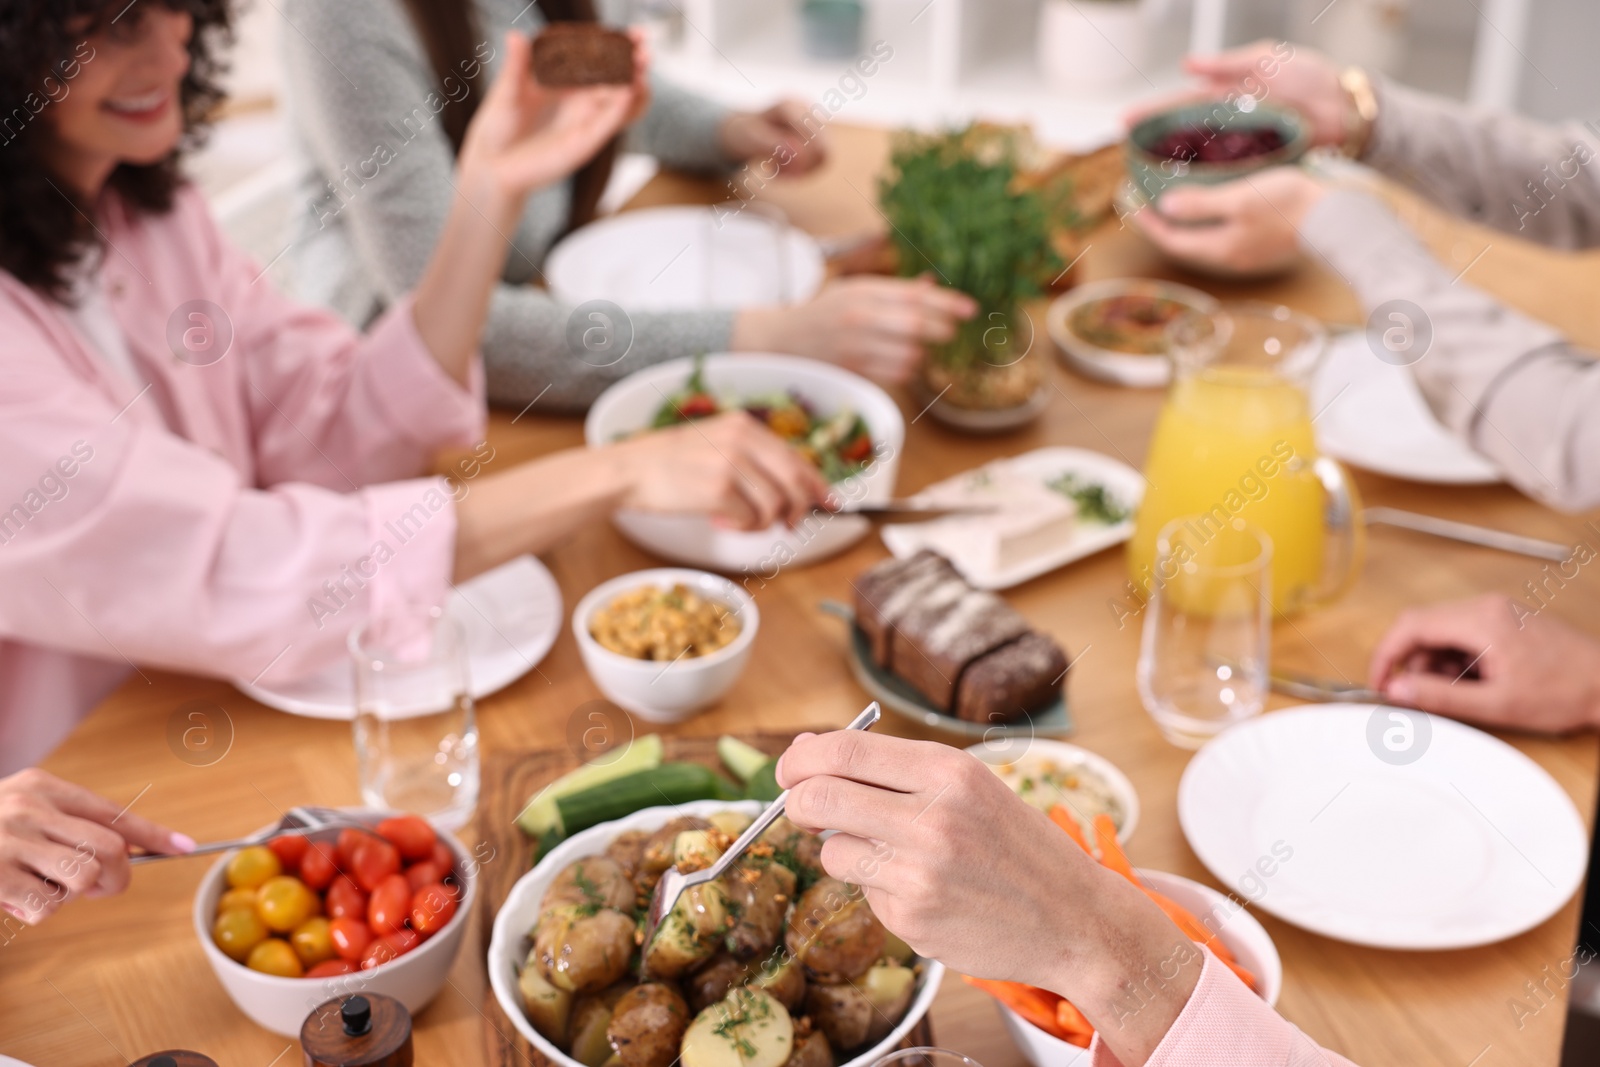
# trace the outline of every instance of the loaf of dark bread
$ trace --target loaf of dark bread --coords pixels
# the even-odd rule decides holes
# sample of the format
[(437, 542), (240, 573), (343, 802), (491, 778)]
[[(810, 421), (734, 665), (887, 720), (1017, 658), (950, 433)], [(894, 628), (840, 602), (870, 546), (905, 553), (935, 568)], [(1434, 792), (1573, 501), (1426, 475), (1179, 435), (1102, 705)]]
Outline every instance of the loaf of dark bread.
[(536, 77), (540, 84), (549, 87), (572, 87), (631, 83), (634, 79), (634, 43), (628, 35), (590, 22), (560, 22), (547, 25), (533, 41), (533, 64)]
[(952, 712), (958, 681), (970, 662), (1028, 633), (1031, 628), (1023, 617), (996, 594), (974, 590), (959, 578), (939, 585), (895, 622), (890, 640), (890, 669), (929, 699), (930, 705), (947, 713)]
[(936, 586), (951, 581), (960, 582), (960, 577), (948, 560), (936, 553), (925, 550), (907, 559), (889, 559), (870, 568), (854, 581), (856, 622), (867, 639), (874, 663), (885, 669), (892, 669), (890, 661), (890, 634), (896, 620), (922, 600)]
[(972, 661), (962, 673), (957, 688), (954, 710), (957, 717), (973, 722), (994, 724), (1012, 721), (1047, 705), (1059, 696), (1069, 664), (1061, 647), (1049, 637), (1035, 630)]

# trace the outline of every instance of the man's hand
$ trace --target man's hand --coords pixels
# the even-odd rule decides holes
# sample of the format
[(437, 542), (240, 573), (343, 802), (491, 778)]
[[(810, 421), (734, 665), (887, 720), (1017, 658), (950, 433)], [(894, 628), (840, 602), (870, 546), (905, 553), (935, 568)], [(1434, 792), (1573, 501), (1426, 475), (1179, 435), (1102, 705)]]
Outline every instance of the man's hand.
[(734, 112), (725, 119), (719, 132), (721, 147), (727, 158), (790, 176), (808, 174), (825, 162), (828, 154), (826, 141), (819, 130), (807, 130), (809, 109), (801, 102), (787, 99), (759, 113)]
[(1155, 206), (1143, 208), (1130, 217), (1134, 223), (1157, 247), (1176, 260), (1230, 273), (1255, 274), (1286, 268), (1300, 258), (1299, 229), (1310, 210), (1326, 193), (1326, 186), (1298, 167), (1279, 167), (1214, 187), (1186, 183), (1163, 192)]

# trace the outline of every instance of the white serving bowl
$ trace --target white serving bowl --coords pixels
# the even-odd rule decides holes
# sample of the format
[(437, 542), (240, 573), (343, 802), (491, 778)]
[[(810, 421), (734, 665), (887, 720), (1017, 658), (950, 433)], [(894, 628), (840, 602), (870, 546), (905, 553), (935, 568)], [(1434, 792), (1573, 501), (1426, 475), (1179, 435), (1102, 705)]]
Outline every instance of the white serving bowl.
[[(1152, 888), (1195, 915), (1203, 924), (1213, 911), (1220, 917), (1212, 926), (1222, 941), (1234, 954), (1239, 964), (1256, 975), (1262, 999), (1269, 1007), (1275, 1007), (1282, 989), (1283, 973), (1281, 959), (1271, 938), (1263, 927), (1241, 904), (1202, 884), (1175, 874), (1139, 869), (1136, 873)], [(1035, 1067), (1061, 1067), (1086, 1054), (1083, 1050), (1040, 1029), (997, 1000), (996, 1004), (1007, 1031), (1018, 1048)]]
[[(892, 498), (905, 436), (905, 422), (895, 402), (880, 387), (848, 371), (817, 361), (782, 354), (713, 354), (704, 358), (705, 380), (712, 394), (738, 399), (793, 391), (825, 415), (848, 408), (860, 414), (871, 434), (878, 456), (871, 466), (839, 487), (840, 494), (852, 505), (881, 504)], [(815, 516), (793, 530), (778, 524), (761, 531), (748, 532), (719, 528), (707, 516), (658, 514), (624, 509), (612, 517), (622, 535), (645, 550), (685, 565), (770, 579), (785, 567), (817, 562), (848, 548), (870, 532), (870, 521), (855, 515)], [(693, 371), (694, 359), (686, 358), (647, 367), (610, 386), (593, 404), (585, 421), (586, 443), (595, 448), (647, 428), (666, 398), (680, 389)]]
[(1124, 773), (1107, 759), (1080, 746), (1047, 738), (1023, 737), (1001, 737), (969, 746), (966, 750), (984, 762), (993, 765), (1012, 763), (1028, 758), (1050, 758), (1060, 764), (1080, 764), (1103, 779), (1122, 806), (1125, 816), (1117, 834), (1119, 842), (1126, 842), (1131, 836), (1139, 820), (1140, 806), (1136, 790)]
[(1113, 384), (1135, 387), (1160, 387), (1171, 381), (1172, 363), (1165, 355), (1139, 355), (1103, 348), (1078, 335), (1071, 327), (1071, 318), (1078, 309), (1087, 303), (1118, 296), (1137, 294), (1173, 300), (1205, 314), (1215, 313), (1220, 307), (1219, 301), (1205, 292), (1180, 284), (1150, 279), (1116, 278), (1086, 283), (1054, 299), (1046, 311), (1046, 329), (1066, 363), (1087, 377)]
[[(629, 573), (599, 584), (580, 600), (572, 615), (572, 628), (586, 669), (602, 693), (615, 704), (648, 721), (660, 723), (680, 722), (721, 699), (739, 678), (748, 663), (761, 616), (754, 600), (738, 583), (708, 572), (677, 568), (658, 568)], [(727, 606), (739, 621), (740, 633), (726, 646), (702, 657), (684, 657), (669, 664), (625, 656), (604, 647), (589, 632), (589, 619), (618, 596), (644, 586), (667, 588), (680, 583), (706, 598)]]
[[(559, 1050), (533, 1027), (526, 1017), (517, 990), (517, 970), (527, 958), (527, 934), (538, 918), (540, 901), (556, 875), (575, 859), (602, 854), (613, 838), (629, 830), (653, 831), (678, 816), (708, 816), (720, 811), (735, 810), (754, 816), (765, 806), (755, 801), (699, 801), (679, 805), (649, 808), (584, 831), (562, 842), (516, 882), (494, 921), (487, 962), (490, 983), (499, 1004), (514, 1026), (555, 1067), (584, 1067)], [(922, 959), (916, 992), (906, 1015), (882, 1041), (837, 1067), (868, 1067), (896, 1047), (929, 1010), (941, 984), (945, 967), (936, 961)]]
[[(286, 978), (253, 971), (222, 953), (212, 940), (211, 930), (220, 896), (225, 889), (225, 867), (235, 852), (227, 853), (207, 871), (195, 895), (193, 921), (202, 949), (226, 992), (244, 1014), (265, 1029), (298, 1040), (305, 1018), (329, 999), (360, 993), (380, 993), (400, 1000), (414, 1017), (441, 991), (462, 943), (476, 898), (475, 862), (452, 835), (441, 832), (439, 836), (455, 856), (455, 872), (465, 891), (456, 913), (442, 930), (405, 955), (373, 969), (324, 979)], [(370, 828), (393, 813), (364, 809), (348, 811)], [(313, 836), (313, 840), (334, 840), (339, 832), (335, 829)]]

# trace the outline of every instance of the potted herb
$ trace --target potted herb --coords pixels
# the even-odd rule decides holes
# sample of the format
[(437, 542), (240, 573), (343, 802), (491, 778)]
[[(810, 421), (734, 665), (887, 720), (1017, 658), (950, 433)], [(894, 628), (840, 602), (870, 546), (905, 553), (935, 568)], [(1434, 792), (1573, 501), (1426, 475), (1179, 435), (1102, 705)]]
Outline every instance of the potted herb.
[[(934, 348), (924, 371), (924, 386), (945, 405), (979, 416), (964, 420), (973, 428), (998, 428), (1033, 417), (1043, 385), (1043, 349), (1029, 357), (1036, 335), (1023, 303), (1039, 296), (1064, 266), (1052, 245), (1052, 215), (1057, 207), (1043, 192), (1019, 180), (1017, 134), (1004, 128), (975, 126), (962, 131), (935, 135), (902, 134), (893, 149), (890, 171), (880, 185), (881, 206), (891, 225), (890, 239), (897, 253), (899, 275), (910, 277), (927, 275), (974, 298), (980, 309), (951, 342)], [(945, 411), (946, 421), (961, 422), (960, 412)]]

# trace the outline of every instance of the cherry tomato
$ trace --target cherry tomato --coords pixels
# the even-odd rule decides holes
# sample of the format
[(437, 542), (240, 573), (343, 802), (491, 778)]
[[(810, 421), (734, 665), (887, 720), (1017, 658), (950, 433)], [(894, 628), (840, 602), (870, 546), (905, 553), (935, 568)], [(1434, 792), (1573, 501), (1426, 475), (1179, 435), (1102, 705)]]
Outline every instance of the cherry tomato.
[(218, 913), (239, 909), (255, 910), (258, 896), (258, 888), (240, 887), (227, 890), (222, 895), (218, 904)]
[(257, 904), (257, 910), (263, 922), (274, 932), (287, 933), (313, 917), (321, 906), (317, 896), (302, 882), (293, 876), (281, 875), (267, 881), (261, 888)]
[(299, 876), (302, 881), (313, 890), (322, 890), (327, 888), (339, 871), (339, 866), (334, 846), (326, 842), (311, 842), (301, 862)]
[(329, 919), (318, 916), (309, 919), (294, 929), (290, 936), (290, 943), (303, 964), (309, 967), (335, 957), (335, 951), (331, 938)]
[(427, 859), (432, 855), (434, 846), (438, 841), (438, 836), (431, 824), (418, 815), (404, 815), (383, 820), (377, 827), (378, 835), (396, 847), (404, 860), (411, 862)]
[(443, 881), (448, 873), (448, 868), (442, 867), (432, 858), (413, 864), (402, 871), (414, 892), (426, 886)]
[(353, 963), (360, 963), (375, 936), (364, 921), (351, 917), (340, 917), (332, 920), (329, 925), (329, 935), (335, 951), (339, 957)]
[(697, 393), (688, 397), (677, 405), (679, 415), (685, 420), (694, 419), (716, 414), (719, 410), (719, 404), (715, 398), (705, 393)]
[(368, 905), (368, 895), (359, 888), (351, 878), (343, 874), (336, 876), (327, 889), (325, 899), (326, 913), (330, 919), (347, 916), (362, 919), (366, 917)]
[(454, 866), (455, 858), (449, 847), (442, 840), (435, 843), (431, 860), (442, 865), (448, 870)]
[(871, 437), (863, 433), (841, 447), (839, 451), (840, 458), (848, 462), (859, 462), (864, 460), (872, 453), (873, 443)]
[(364, 830), (353, 828), (346, 828), (339, 831), (336, 848), (336, 857), (342, 870), (349, 870), (354, 858), (356, 850), (362, 843), (372, 839), (372, 835)]
[(277, 855), (283, 871), (287, 873), (296, 873), (308, 848), (308, 840), (303, 835), (287, 835), (275, 838), (268, 842), (268, 847)]
[(303, 968), (299, 958), (288, 942), (277, 938), (268, 938), (255, 946), (249, 953), (246, 964), (250, 969), (282, 977), (297, 978), (303, 976)]
[(365, 970), (380, 966), (410, 951), (420, 943), (421, 939), (416, 932), (409, 930), (400, 930), (379, 938), (373, 941), (361, 961), (360, 968)]
[(281, 874), (282, 866), (276, 854), (269, 847), (257, 845), (242, 849), (231, 857), (227, 864), (226, 873), (228, 884), (234, 888), (245, 887), (254, 888)]
[(413, 897), (410, 916), (412, 929), (427, 937), (439, 932), (454, 916), (458, 907), (456, 895), (443, 885), (435, 883), (417, 891)]
[(268, 938), (269, 931), (254, 908), (222, 911), (215, 920), (212, 931), (214, 942), (222, 952), (238, 962), (245, 962), (254, 948)]
[(338, 958), (321, 961), (306, 971), (304, 976), (311, 979), (341, 976), (356, 973), (356, 966), (350, 961)]
[(412, 891), (404, 876), (396, 873), (383, 880), (373, 892), (369, 900), (367, 920), (376, 935), (383, 936), (405, 928), (410, 914), (412, 897)]
[(369, 838), (358, 845), (346, 869), (360, 888), (370, 893), (375, 891), (384, 880), (400, 871), (401, 864), (399, 852), (389, 842), (376, 838)]

